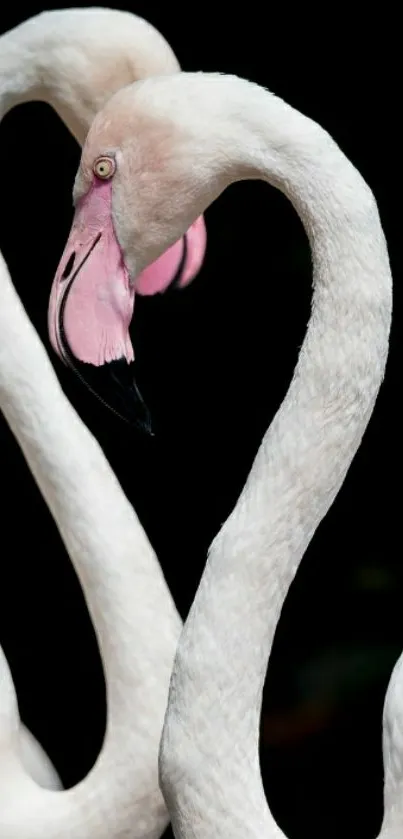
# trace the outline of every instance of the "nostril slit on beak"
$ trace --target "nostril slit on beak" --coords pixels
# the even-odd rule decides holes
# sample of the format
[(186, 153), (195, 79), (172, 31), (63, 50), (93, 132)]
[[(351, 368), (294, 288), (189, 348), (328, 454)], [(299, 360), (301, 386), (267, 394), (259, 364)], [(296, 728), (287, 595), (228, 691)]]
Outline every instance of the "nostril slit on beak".
[(67, 279), (69, 276), (73, 268), (75, 260), (75, 252), (73, 251), (70, 256), (66, 264), (61, 277), (63, 279)]

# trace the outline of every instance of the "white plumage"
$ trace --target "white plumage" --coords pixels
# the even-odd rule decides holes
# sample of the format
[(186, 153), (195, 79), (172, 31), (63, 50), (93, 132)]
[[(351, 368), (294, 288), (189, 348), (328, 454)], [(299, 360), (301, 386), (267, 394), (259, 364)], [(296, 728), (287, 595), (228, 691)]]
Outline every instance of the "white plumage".
[[(172, 662), (181, 623), (152, 548), (100, 449), (65, 399), (46, 355), (12, 287), (6, 266), (0, 259), (0, 405), (25, 454), (28, 463), (53, 514), (69, 554), (77, 570), (98, 635), (108, 684), (108, 722), (106, 739), (96, 766), (86, 781), (56, 798), (32, 782), (52, 790), (60, 789), (60, 781), (46, 754), (20, 721), (11, 677), (4, 655), (0, 653), (0, 836), (6, 839), (35, 839), (139, 837), (158, 837), (169, 821), (157, 780), (157, 756)], [(0, 37), (0, 117), (20, 102), (39, 99), (52, 105), (81, 144), (96, 112), (117, 88), (149, 73), (176, 73), (180, 66), (165, 39), (149, 23), (128, 13), (101, 9), (75, 9), (47, 12), (29, 20)], [(155, 614), (160, 632), (155, 635)]]
[[(114, 186), (114, 225), (133, 276), (174, 241), (227, 185), (238, 178), (260, 177), (283, 190), (299, 212), (310, 240), (313, 260), (314, 292), (311, 319), (290, 388), (263, 441), (237, 506), (212, 544), (203, 577), (179, 643), (172, 676), (160, 754), (160, 780), (177, 839), (283, 836), (268, 808), (261, 781), (258, 756), (258, 734), (263, 682), (275, 631), (287, 591), (312, 536), (339, 491), (371, 415), (384, 372), (390, 327), (392, 284), (386, 247), (373, 194), (329, 136), (318, 126), (263, 89), (234, 77), (184, 73), (170, 78), (150, 79), (116, 94), (92, 124), (75, 190), (85, 181), (85, 166), (108, 148), (109, 127), (120, 120), (126, 142), (117, 152), (121, 176)], [(165, 813), (156, 789), (156, 749), (179, 622), (157, 563), (140, 526), (97, 446), (61, 393), (48, 360), (12, 289), (5, 265), (1, 263), (0, 356), (0, 404), (54, 516), (83, 586), (97, 631), (107, 676), (109, 716), (107, 738), (98, 763), (85, 782), (67, 793), (51, 794), (37, 788), (24, 772), (16, 751), (17, 709), (11, 680), (4, 660), (1, 671), (0, 823), (9, 839), (156, 837), (165, 824)], [(394, 670), (385, 705), (385, 814), (381, 839), (395, 839), (403, 833), (402, 741), (402, 660)], [(134, 733), (131, 722), (133, 705), (144, 702), (150, 726)], [(155, 615), (163, 612), (166, 629), (155, 644)], [(162, 139), (165, 157), (154, 174), (153, 156)], [(138, 160), (149, 175), (146, 191), (138, 178)], [(159, 225), (150, 225), (157, 193)], [(149, 816), (144, 816), (144, 791)]]

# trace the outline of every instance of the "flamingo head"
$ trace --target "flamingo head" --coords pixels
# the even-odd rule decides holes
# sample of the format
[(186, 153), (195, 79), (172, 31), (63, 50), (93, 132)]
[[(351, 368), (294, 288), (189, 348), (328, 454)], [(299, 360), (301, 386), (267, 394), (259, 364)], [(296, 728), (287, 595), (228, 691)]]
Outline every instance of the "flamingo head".
[[(69, 238), (53, 283), (49, 312), (50, 337), (56, 352), (79, 373), (90, 388), (114, 411), (135, 424), (149, 427), (148, 413), (136, 387), (133, 372), (134, 354), (129, 332), (136, 294), (162, 292), (173, 282), (180, 288), (190, 282), (200, 267), (205, 250), (205, 230), (202, 213), (231, 180), (231, 167), (227, 161), (228, 136), (211, 142), (211, 103), (204, 74), (180, 74), (137, 82), (116, 93), (94, 120), (85, 143), (74, 187), (75, 215)], [(218, 117), (223, 104), (220, 96), (214, 105)], [(198, 89), (204, 97), (204, 109), (198, 99)]]
[(179, 239), (138, 274), (131, 273), (121, 246), (113, 211), (114, 188), (112, 181), (118, 165), (119, 153), (109, 149), (108, 154), (95, 155), (91, 172), (87, 171), (89, 185), (84, 194), (77, 199), (75, 215), (69, 237), (52, 285), (48, 315), (49, 336), (54, 349), (61, 359), (77, 373), (84, 382), (106, 405), (123, 418), (146, 430), (151, 430), (149, 414), (136, 385), (133, 373), (134, 352), (129, 332), (136, 294), (151, 295), (173, 288), (182, 289), (191, 282), (201, 267), (206, 245), (206, 231), (203, 216), (199, 216)]

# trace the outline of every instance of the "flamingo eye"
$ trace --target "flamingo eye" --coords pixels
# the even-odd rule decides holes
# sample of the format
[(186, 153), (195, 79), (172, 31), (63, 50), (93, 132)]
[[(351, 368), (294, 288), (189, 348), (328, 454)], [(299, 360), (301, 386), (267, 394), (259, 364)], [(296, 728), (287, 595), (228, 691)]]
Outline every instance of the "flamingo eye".
[(113, 175), (115, 171), (116, 165), (114, 159), (109, 157), (99, 157), (95, 162), (93, 166), (93, 171), (96, 177), (102, 180), (106, 180), (110, 179)]

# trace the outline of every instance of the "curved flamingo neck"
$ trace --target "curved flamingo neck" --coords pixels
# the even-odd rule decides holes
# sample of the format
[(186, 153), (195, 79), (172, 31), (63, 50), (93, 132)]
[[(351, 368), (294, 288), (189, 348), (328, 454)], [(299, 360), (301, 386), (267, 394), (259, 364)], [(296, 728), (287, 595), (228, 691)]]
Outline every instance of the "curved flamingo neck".
[(87, 8), (52, 10), (32, 17), (0, 37), (0, 119), (16, 105), (29, 101), (44, 101), (54, 109), (78, 142), (82, 145), (94, 117), (114, 92), (137, 79), (155, 75), (176, 73), (181, 69), (175, 55), (161, 34), (145, 20), (128, 12), (103, 8)]
[(40, 87), (36, 69), (37, 62), (29, 52), (14, 34), (15, 30), (3, 34), (0, 38), (0, 120), (15, 106), (30, 99), (39, 98)]
[[(99, 641), (107, 686), (108, 720), (104, 745), (95, 767), (84, 781), (67, 792), (51, 793), (36, 786), (23, 769), (17, 753), (18, 707), (5, 660), (0, 656), (0, 681), (1, 691), (0, 738), (4, 748), (0, 750), (0, 785), (0, 825), (7, 825), (7, 839), (43, 839), (43, 835), (64, 839), (74, 833), (85, 839), (108, 839), (128, 834), (149, 839), (158, 839), (167, 823), (167, 815), (158, 787), (156, 759), (167, 698), (169, 678), (181, 623), (153, 551), (138, 520), (94, 438), (79, 419), (62, 392), (48, 358), (12, 286), (1, 259), (0, 278), (2, 304), (0, 314), (0, 405), (54, 518), (80, 580)], [(155, 615), (158, 614), (159, 630), (155, 631)], [(144, 817), (146, 800), (148, 815)]]
[[(181, 623), (155, 556), (136, 517), (96, 443), (64, 397), (45, 352), (14, 291), (0, 255), (0, 280), (2, 304), (0, 316), (0, 403), (3, 412), (24, 453), (31, 470), (54, 517), (83, 588), (99, 642), (107, 686), (108, 719), (104, 746), (91, 774), (74, 789), (55, 795), (37, 787), (24, 770), (19, 757), (19, 714), (13, 685), (4, 656), (0, 655), (0, 834), (4, 828), (8, 839), (41, 839), (44, 835), (57, 839), (76, 835), (84, 839), (109, 839), (126, 836), (157, 839), (167, 825), (167, 814), (158, 786), (156, 762), (171, 667)], [(133, 15), (101, 9), (44, 12), (0, 38), (0, 118), (17, 103), (35, 99), (46, 101), (54, 107), (78, 140), (82, 142), (92, 118), (113, 88), (158, 68), (160, 72), (175, 72), (179, 66), (168, 44), (153, 27)], [(112, 73), (120, 57), (126, 74)], [(137, 39), (139, 50), (131, 62)], [(86, 73), (82, 72), (82, 62), (87, 58)], [(79, 75), (73, 61), (78, 58)], [(160, 629), (156, 635), (155, 615)]]
[(282, 835), (267, 807), (261, 782), (258, 745), (263, 684), (275, 632), (285, 597), (309, 542), (339, 491), (372, 413), (386, 363), (391, 316), (391, 279), (387, 251), (373, 195), (358, 173), (324, 131), (275, 97), (243, 82), (246, 96), (239, 117), (230, 119), (226, 158), (235, 147), (238, 170), (277, 186), (289, 197), (301, 216), (310, 240), (313, 263), (313, 289), (312, 314), (288, 394), (266, 433), (236, 507), (211, 545), (205, 571), (177, 649), (160, 754), (160, 779), (178, 839), (206, 839), (210, 837), (256, 837)]

